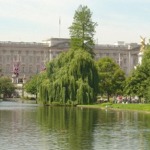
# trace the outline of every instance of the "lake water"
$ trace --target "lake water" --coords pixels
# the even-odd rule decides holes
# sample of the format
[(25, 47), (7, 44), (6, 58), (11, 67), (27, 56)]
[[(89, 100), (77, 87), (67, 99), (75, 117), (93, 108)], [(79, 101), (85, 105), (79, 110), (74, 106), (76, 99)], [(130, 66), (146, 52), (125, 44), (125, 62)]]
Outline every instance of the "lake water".
[(0, 102), (0, 150), (150, 150), (150, 114), (134, 112), (105, 110), (95, 109), (67, 107), (43, 107), (33, 104), (24, 104), (13, 102)]

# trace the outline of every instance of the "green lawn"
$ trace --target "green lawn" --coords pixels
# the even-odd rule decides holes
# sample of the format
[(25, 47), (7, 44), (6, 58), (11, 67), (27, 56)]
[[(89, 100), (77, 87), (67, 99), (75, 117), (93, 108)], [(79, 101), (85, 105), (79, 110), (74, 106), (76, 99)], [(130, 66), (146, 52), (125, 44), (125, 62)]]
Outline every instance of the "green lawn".
[(150, 104), (116, 104), (106, 103), (102, 103), (104, 104), (100, 104), (86, 105), (78, 105), (78, 107), (94, 108), (100, 108), (104, 109), (102, 108), (109, 109), (117, 109), (115, 110), (119, 109), (126, 110), (130, 110), (145, 111), (149, 111), (150, 113)]

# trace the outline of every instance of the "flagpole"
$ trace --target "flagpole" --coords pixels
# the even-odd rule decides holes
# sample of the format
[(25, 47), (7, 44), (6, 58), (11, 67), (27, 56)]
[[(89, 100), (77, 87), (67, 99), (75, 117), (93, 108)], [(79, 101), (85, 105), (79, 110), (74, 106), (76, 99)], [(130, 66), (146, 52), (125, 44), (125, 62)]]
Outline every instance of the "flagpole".
[(59, 17), (59, 38), (60, 38), (61, 26), (61, 17)]

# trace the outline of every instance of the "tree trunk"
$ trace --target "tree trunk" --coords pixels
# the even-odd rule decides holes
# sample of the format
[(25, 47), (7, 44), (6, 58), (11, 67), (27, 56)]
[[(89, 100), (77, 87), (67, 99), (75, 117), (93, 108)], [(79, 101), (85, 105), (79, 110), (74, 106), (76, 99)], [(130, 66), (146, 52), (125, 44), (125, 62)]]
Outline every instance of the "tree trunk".
[(107, 99), (109, 103), (109, 94), (107, 92)]

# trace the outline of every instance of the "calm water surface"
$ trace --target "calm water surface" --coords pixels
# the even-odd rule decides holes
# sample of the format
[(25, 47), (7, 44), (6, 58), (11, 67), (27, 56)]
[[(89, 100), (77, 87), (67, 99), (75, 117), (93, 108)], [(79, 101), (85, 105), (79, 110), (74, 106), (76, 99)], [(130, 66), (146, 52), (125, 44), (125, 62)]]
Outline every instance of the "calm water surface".
[(0, 102), (0, 150), (150, 150), (150, 114), (134, 112), (122, 111), (115, 111), (95, 109), (86, 109), (76, 108), (48, 107), (41, 107), (37, 105), (32, 104), (24, 104), (13, 102)]

